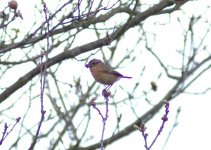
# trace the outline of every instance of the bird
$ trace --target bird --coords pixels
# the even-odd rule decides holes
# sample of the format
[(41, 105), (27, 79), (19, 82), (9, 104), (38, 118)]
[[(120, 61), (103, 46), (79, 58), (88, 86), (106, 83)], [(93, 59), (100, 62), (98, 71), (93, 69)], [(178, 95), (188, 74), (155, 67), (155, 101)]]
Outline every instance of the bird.
[(108, 85), (104, 90), (106, 89), (107, 90), (117, 81), (122, 78), (126, 78), (130, 79), (133, 77), (125, 76), (114, 70), (109, 66), (103, 63), (101, 60), (97, 59), (93, 59), (91, 60), (90, 60), (88, 64), (85, 65), (86, 68), (89, 68), (92, 75), (95, 80), (100, 83), (106, 85)]

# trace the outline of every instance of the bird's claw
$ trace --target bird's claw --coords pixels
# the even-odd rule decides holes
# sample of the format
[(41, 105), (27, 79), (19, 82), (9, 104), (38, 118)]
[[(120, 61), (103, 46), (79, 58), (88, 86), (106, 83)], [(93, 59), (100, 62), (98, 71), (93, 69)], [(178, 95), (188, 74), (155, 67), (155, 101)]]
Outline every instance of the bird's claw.
[(110, 94), (110, 92), (109, 92), (105, 89), (103, 89), (102, 94), (103, 96), (107, 98)]

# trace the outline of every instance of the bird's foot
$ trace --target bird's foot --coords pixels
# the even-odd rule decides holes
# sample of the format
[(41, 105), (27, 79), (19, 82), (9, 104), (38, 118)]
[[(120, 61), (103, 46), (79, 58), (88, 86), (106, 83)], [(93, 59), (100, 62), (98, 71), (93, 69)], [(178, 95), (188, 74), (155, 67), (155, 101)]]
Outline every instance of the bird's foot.
[(107, 91), (106, 87), (104, 90), (103, 88), (102, 94), (105, 98), (109, 98), (107, 97), (111, 94), (109, 93), (111, 92)]

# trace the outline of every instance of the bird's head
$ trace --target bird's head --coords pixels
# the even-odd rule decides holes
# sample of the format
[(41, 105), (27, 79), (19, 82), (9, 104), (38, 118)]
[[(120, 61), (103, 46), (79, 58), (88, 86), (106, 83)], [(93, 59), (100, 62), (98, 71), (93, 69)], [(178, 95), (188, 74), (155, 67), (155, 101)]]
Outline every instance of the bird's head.
[(90, 60), (88, 64), (85, 65), (85, 67), (89, 68), (93, 68), (93, 67), (97, 66), (97, 65), (102, 63), (102, 61), (98, 59), (93, 59), (91, 60)]

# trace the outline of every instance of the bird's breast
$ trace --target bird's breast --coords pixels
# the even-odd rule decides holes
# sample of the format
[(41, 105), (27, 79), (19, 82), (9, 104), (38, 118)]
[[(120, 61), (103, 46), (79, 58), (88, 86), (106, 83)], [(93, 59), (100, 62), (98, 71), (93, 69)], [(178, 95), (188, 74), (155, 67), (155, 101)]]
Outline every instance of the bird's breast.
[(108, 72), (103, 71), (101, 68), (93, 67), (95, 68), (91, 68), (90, 70), (92, 74), (92, 75), (96, 81), (102, 83), (102, 84), (111, 85), (118, 80), (118, 77), (115, 75)]

